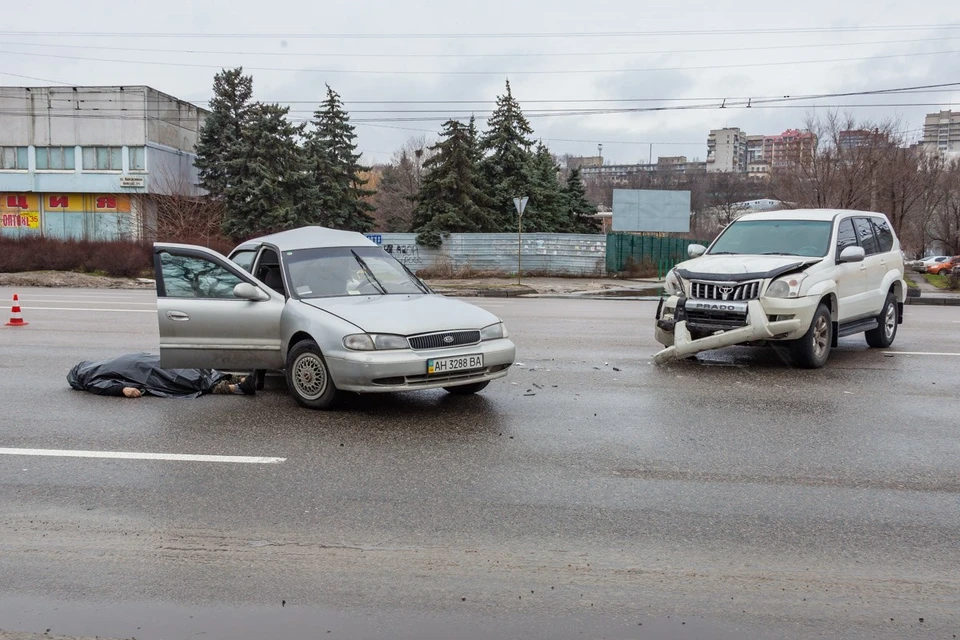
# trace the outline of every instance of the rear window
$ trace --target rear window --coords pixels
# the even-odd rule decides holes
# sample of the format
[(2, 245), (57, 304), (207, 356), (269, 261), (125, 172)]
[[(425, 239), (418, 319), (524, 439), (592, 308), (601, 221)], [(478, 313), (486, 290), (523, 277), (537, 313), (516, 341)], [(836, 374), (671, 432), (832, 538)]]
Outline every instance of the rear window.
[(871, 218), (872, 221), (880, 252), (887, 252), (892, 251), (894, 244), (894, 236), (890, 226), (889, 222), (881, 218)]
[(874, 255), (880, 252), (879, 244), (875, 235), (871, 221), (867, 218), (855, 218), (854, 221), (860, 246), (863, 248), (866, 255)]

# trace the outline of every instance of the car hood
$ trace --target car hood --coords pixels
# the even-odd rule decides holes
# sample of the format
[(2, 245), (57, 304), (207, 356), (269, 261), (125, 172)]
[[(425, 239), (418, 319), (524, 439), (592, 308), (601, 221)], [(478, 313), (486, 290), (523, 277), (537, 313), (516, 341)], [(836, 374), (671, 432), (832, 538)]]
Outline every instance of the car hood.
[(681, 263), (676, 267), (683, 277), (685, 271), (695, 277), (699, 274), (706, 275), (738, 275), (749, 274), (755, 277), (774, 277), (781, 273), (820, 262), (823, 258), (818, 258), (795, 256), (762, 256), (740, 255), (707, 255)]
[(388, 333), (408, 336), (423, 333), (460, 329), (479, 329), (501, 321), (497, 316), (477, 306), (440, 295), (425, 295), (383, 295), (338, 297), (300, 300), (304, 303), (342, 318), (369, 333)]

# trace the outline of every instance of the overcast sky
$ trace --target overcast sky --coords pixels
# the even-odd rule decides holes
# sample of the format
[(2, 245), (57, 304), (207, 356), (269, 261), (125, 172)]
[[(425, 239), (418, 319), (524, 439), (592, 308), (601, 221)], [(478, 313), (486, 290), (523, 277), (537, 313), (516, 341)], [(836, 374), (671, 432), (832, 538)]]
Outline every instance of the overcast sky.
[[(841, 104), (865, 120), (899, 117), (911, 137), (919, 137), (924, 113), (960, 106), (960, 87), (894, 96), (835, 97), (763, 107), (764, 98), (898, 88), (960, 81), (960, 7), (950, 1), (810, 0), (803, 2), (634, 2), (603, 0), (443, 0), (340, 2), (317, 0), (179, 0), (151, 1), (49, 0), (13, 3), (9, 1), (0, 30), (0, 82), (9, 85), (146, 85), (204, 106), (217, 68), (241, 66), (253, 75), (256, 99), (292, 104), (292, 118), (307, 118), (329, 84), (341, 94), (357, 127), (359, 146), (368, 162), (383, 162), (412, 135), (434, 136), (444, 118), (474, 113), (482, 120), (508, 77), (526, 113), (553, 114), (530, 118), (537, 137), (558, 154), (595, 155), (601, 141), (606, 162), (645, 162), (649, 156), (678, 155), (704, 159), (709, 129), (736, 125), (750, 133), (771, 134), (802, 125), (806, 116)], [(673, 107), (681, 105), (699, 108), (648, 112), (559, 115), (565, 111)], [(758, 106), (715, 108), (724, 98), (735, 105), (741, 97), (760, 101)], [(465, 105), (438, 101), (477, 101)]]

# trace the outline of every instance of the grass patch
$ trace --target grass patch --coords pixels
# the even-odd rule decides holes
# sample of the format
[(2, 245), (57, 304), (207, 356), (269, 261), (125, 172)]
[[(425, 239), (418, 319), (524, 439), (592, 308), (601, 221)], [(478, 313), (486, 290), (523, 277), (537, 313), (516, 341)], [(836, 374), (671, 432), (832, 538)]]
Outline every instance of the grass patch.
[(912, 274), (904, 274), (903, 278), (907, 285), (911, 289), (920, 289), (919, 285), (913, 280)]
[(948, 277), (944, 275), (932, 274), (922, 274), (926, 282), (939, 289), (945, 290), (950, 289)]

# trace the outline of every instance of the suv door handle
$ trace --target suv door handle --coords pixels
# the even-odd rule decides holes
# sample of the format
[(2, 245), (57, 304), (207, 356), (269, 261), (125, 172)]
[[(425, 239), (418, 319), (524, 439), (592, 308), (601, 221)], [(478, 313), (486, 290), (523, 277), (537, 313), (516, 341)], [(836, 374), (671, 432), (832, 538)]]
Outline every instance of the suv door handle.
[(171, 320), (176, 321), (187, 321), (190, 319), (188, 314), (180, 311), (171, 310), (166, 312), (166, 317)]

